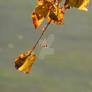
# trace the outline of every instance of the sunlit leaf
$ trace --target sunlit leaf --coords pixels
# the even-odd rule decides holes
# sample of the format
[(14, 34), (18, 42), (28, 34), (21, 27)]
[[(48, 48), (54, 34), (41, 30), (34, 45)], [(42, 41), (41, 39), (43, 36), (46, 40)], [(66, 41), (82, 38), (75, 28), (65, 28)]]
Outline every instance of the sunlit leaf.
[(29, 56), (31, 55), (31, 51), (27, 51), (27, 52), (22, 54), (15, 59), (15, 68), (18, 69), (22, 64), (23, 66), (23, 64), (28, 57)]
[(45, 0), (36, 0), (38, 1), (38, 5), (43, 5), (44, 1)]
[(36, 58), (36, 55), (35, 54), (29, 57), (24, 61), (23, 65), (18, 68), (18, 69), (20, 72), (25, 71), (27, 72), (25, 73), (29, 73), (32, 65), (34, 62)]
[(64, 18), (64, 12), (62, 8), (56, 8), (51, 11), (50, 12), (50, 13), (47, 18), (48, 21), (50, 21), (55, 24), (63, 24), (62, 21)]
[(40, 14), (38, 13), (37, 15), (37, 12), (33, 11), (32, 15), (33, 23), (35, 27), (35, 29), (37, 29), (43, 21), (44, 19), (44, 17)]
[[(35, 29), (37, 29), (43, 21), (45, 19), (43, 18), (47, 18), (46, 17), (50, 11), (50, 10), (53, 6), (53, 4), (51, 2), (45, 1), (44, 2), (40, 4), (38, 2), (39, 5), (36, 6), (32, 14), (33, 23), (35, 27)], [(40, 1), (39, 0), (39, 2), (40, 2)]]
[(88, 11), (88, 9), (86, 7), (89, 2), (89, 0), (84, 0), (84, 2), (80, 5), (79, 9), (82, 10)]
[[(38, 1), (38, 5), (43, 5), (43, 2), (45, 4), (47, 2), (51, 2), (53, 4), (57, 1), (55, 0), (36, 0)], [(60, 1), (61, 0), (59, 0), (59, 1)]]
[(67, 6), (78, 8), (78, 9), (88, 11), (88, 9), (86, 7), (89, 2), (89, 0), (66, 0), (66, 5), (69, 5)]

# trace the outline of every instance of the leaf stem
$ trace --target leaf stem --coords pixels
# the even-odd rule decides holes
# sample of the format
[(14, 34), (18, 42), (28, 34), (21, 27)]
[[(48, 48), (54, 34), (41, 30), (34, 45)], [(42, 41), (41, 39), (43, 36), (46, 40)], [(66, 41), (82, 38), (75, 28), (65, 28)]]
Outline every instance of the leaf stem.
[(34, 51), (37, 45), (44, 34), (49, 25), (50, 25), (51, 21), (49, 21), (41, 34), (39, 38), (34, 45), (31, 51), (31, 53)]

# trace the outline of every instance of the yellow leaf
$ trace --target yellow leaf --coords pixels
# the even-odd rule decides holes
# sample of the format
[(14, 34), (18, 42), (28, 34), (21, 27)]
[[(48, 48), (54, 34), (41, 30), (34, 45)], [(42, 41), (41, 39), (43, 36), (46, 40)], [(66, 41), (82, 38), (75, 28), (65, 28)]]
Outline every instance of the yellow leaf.
[(86, 7), (89, 2), (89, 0), (65, 0), (67, 1), (67, 5), (71, 6), (69, 7), (74, 7), (80, 9), (78, 10), (83, 10), (88, 11), (88, 9)]
[(53, 6), (54, 5), (50, 2), (46, 0), (43, 0), (44, 2), (40, 4), (40, 2), (39, 0), (38, 3), (39, 5), (36, 6), (32, 14), (33, 23), (35, 27), (35, 29), (37, 29), (43, 21), (45, 19), (43, 18), (47, 18), (46, 17), (50, 11), (50, 10)]
[(43, 5), (44, 1), (43, 3), (44, 0), (36, 0), (38, 1), (38, 5)]
[(32, 14), (33, 23), (35, 27), (35, 29), (37, 29), (43, 21), (44, 19), (44, 17), (39, 14), (38, 16), (34, 10)]
[(84, 0), (84, 2), (80, 5), (79, 9), (82, 10), (88, 11), (88, 8), (87, 10), (86, 6), (89, 2), (89, 0)]
[(63, 24), (62, 21), (64, 18), (64, 12), (62, 8), (56, 8), (51, 11), (50, 12), (50, 13), (47, 18), (48, 21), (50, 21), (55, 24)]
[(47, 2), (51, 2), (53, 5), (56, 0), (37, 0), (38, 4), (38, 5), (42, 5), (46, 3)]
[(30, 69), (36, 58), (36, 55), (33, 55), (31, 56), (25, 60), (24, 64), (20, 67), (18, 69), (20, 72), (25, 71), (27, 72), (25, 73), (29, 73), (30, 71)]
[(22, 54), (15, 59), (15, 68), (18, 69), (22, 64), (23, 66), (23, 64), (28, 57), (29, 56), (31, 55), (31, 51), (27, 51), (27, 52)]

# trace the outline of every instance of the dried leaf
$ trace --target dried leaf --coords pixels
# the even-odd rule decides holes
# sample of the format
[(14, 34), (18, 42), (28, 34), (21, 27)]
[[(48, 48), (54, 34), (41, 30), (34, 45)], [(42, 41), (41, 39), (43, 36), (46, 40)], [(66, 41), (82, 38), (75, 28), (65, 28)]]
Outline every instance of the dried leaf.
[(38, 0), (38, 4), (35, 8), (32, 14), (33, 23), (35, 27), (35, 29), (37, 29), (43, 21), (45, 19), (43, 18), (47, 18), (46, 17), (50, 11), (50, 10), (53, 6), (54, 5), (50, 2), (46, 0), (47, 1), (43, 0), (43, 3), (41, 0), (41, 2)]
[(27, 52), (22, 54), (15, 59), (15, 68), (17, 69), (22, 65), (23, 65), (25, 61), (28, 57), (29, 56), (31, 55), (31, 51), (27, 51)]
[(37, 14), (34, 10), (32, 14), (33, 23), (35, 27), (35, 29), (37, 29), (43, 21), (44, 19), (44, 17), (39, 14), (38, 16)]
[(79, 10), (83, 10), (88, 11), (88, 9), (86, 7), (89, 2), (89, 0), (66, 0), (66, 5), (69, 5), (67, 6), (78, 8)]
[(34, 62), (36, 58), (36, 55), (35, 54), (31, 56), (25, 60), (24, 64), (20, 67), (18, 69), (20, 72), (25, 71), (27, 72), (25, 73), (29, 73), (32, 65)]
[(50, 21), (55, 24), (63, 24), (62, 21), (64, 18), (64, 12), (62, 8), (56, 8), (51, 11), (50, 12), (50, 13), (47, 18), (48, 21)]

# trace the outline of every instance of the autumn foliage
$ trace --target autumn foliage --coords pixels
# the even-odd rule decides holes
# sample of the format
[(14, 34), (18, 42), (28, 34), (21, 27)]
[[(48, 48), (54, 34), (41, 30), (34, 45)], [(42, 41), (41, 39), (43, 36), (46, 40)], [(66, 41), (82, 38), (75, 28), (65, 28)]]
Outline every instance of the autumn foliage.
[(80, 10), (83, 10), (88, 11), (88, 8), (87, 10), (86, 6), (89, 2), (89, 0), (64, 0), (65, 2), (63, 6), (61, 8), (61, 5), (62, 1), (60, 0), (38, 0), (38, 4), (35, 8), (32, 14), (33, 23), (35, 27), (36, 30), (44, 20), (45, 19), (52, 22), (52, 23), (57, 24), (64, 24), (62, 23), (64, 18), (64, 13), (66, 9), (76, 8)]
[(65, 24), (63, 23), (65, 12), (68, 8), (70, 10), (72, 8), (76, 8), (80, 10), (88, 11), (87, 6), (87, 5), (89, 2), (89, 0), (37, 0), (37, 5), (33, 11), (32, 16), (33, 24), (35, 28), (36, 31), (45, 19), (46, 20), (48, 21), (47, 25), (43, 29), (42, 33), (38, 39), (36, 43), (33, 47), (32, 50), (27, 51), (26, 53), (22, 54), (15, 59), (15, 68), (19, 70), (20, 72), (25, 71), (26, 75), (27, 74), (30, 72), (32, 65), (35, 61), (36, 59), (36, 55), (31, 53), (35, 52), (34, 51), (37, 45), (44, 34), (44, 33), (46, 30), (49, 24), (52, 23), (57, 25), (61, 25)]

